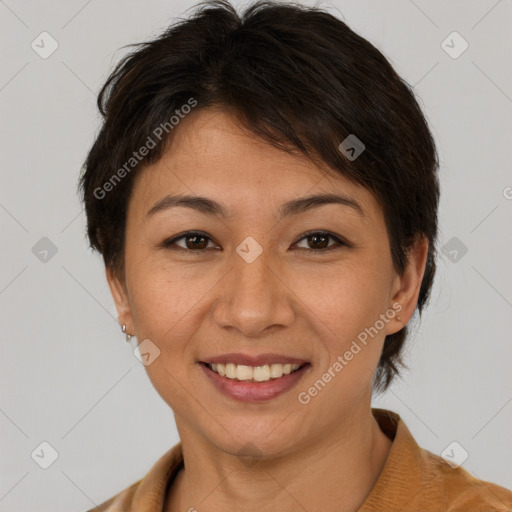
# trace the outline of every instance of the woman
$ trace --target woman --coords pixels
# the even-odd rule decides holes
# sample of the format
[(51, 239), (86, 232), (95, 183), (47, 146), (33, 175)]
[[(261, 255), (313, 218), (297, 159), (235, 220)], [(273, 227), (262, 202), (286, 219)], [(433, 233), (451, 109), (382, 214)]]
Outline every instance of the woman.
[(181, 442), (162, 456), (145, 477), (93, 509), (105, 511), (232, 511), (236, 510), (425, 511), (511, 510), (512, 491), (475, 478), (466, 471), (419, 447), (397, 413), (371, 407), (372, 391), (385, 391), (399, 371), (409, 318), (425, 306), (434, 279), (439, 195), (438, 162), (434, 141), (412, 91), (376, 48), (335, 17), (318, 9), (268, 2), (253, 4), (240, 18), (228, 2), (211, 2), (124, 58), (105, 83), (97, 101), (105, 122), (87, 158), (80, 181), (91, 245), (101, 253), (123, 333), (137, 337), (141, 359), (156, 390), (173, 411)]

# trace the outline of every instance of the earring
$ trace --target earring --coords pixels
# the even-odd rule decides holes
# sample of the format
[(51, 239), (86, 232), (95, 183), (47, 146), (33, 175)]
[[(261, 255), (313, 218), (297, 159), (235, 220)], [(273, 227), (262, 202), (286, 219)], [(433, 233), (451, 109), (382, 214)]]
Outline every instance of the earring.
[(123, 324), (122, 327), (122, 332), (126, 334), (126, 341), (129, 342), (131, 337), (132, 337), (132, 335), (126, 332), (126, 324)]
[(401, 321), (401, 317), (399, 316), (397, 316), (397, 320), (400, 321)]

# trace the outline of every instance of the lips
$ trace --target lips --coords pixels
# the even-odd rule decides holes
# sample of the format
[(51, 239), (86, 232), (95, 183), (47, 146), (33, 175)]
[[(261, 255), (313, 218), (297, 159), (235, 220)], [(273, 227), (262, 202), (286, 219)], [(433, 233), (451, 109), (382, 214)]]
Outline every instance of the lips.
[(246, 381), (241, 381), (225, 377), (212, 370), (207, 363), (200, 363), (199, 366), (203, 373), (216, 389), (226, 396), (237, 401), (248, 402), (258, 402), (270, 400), (292, 389), (303, 377), (311, 368), (311, 364), (307, 363), (303, 364), (300, 368), (288, 374), (262, 382)]

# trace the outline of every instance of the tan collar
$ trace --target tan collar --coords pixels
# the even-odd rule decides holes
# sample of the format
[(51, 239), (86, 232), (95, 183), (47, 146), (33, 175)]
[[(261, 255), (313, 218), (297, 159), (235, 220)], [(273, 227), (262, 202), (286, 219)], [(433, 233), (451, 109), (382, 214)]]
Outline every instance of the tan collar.
[[(369, 512), (398, 510), (402, 512), (450, 510), (454, 512), (480, 509), (512, 511), (512, 492), (495, 484), (479, 480), (461, 467), (454, 469), (440, 457), (419, 447), (408, 429), (398, 414), (384, 409), (372, 408), (372, 412), (382, 430), (393, 442), (384, 466), (375, 484), (364, 502), (357, 512)], [(108, 512), (162, 512), (168, 490), (177, 474), (183, 468), (182, 443), (178, 443), (166, 452), (152, 467), (144, 477), (123, 491), (89, 512), (97, 511)]]

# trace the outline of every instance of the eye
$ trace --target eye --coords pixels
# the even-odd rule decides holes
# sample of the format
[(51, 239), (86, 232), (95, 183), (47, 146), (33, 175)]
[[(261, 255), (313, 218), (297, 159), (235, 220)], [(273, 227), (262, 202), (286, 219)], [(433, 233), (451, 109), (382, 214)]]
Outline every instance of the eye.
[[(209, 242), (213, 242), (211, 238), (205, 234), (200, 232), (187, 232), (164, 242), (162, 244), (165, 248), (174, 249), (175, 247), (181, 249), (191, 251), (200, 251), (207, 248)], [(183, 240), (184, 240), (183, 245), (178, 244), (177, 242)]]
[[(317, 231), (311, 232), (305, 234), (299, 241), (306, 240), (307, 245), (313, 245), (313, 247), (300, 248), (310, 252), (322, 252), (329, 251), (336, 248), (340, 246), (348, 246), (349, 244), (344, 241), (340, 238), (328, 232)], [(329, 245), (328, 242), (329, 239), (333, 239), (337, 243)], [(298, 242), (293, 245), (297, 246)], [(308, 242), (309, 239), (311, 243)]]

